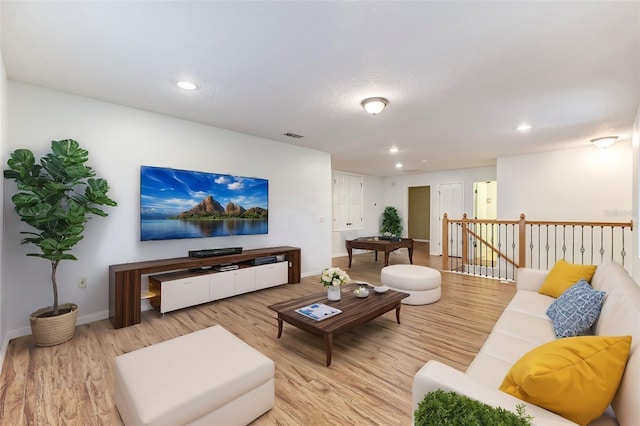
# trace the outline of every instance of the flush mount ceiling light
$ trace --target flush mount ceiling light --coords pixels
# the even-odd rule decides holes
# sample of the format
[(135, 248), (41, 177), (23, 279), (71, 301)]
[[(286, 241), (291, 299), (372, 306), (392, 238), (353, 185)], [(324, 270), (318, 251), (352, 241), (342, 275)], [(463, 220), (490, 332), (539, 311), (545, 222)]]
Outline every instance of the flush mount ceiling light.
[(592, 139), (591, 141), (594, 145), (595, 146), (599, 148), (605, 148), (609, 147), (615, 143), (618, 138), (618, 136), (605, 136), (607, 137), (603, 137)]
[(368, 113), (374, 116), (383, 111), (388, 103), (387, 99), (380, 97), (371, 97), (373, 98), (368, 98), (362, 101), (361, 104)]
[(194, 83), (186, 81), (180, 81), (176, 83), (178, 87), (179, 87), (186, 90), (195, 90), (197, 87)]
[(394, 154), (400, 151), (399, 150), (397, 147), (394, 146), (389, 149), (389, 152)]
[(530, 124), (526, 123), (522, 123), (515, 129), (521, 132), (525, 132), (530, 130), (532, 127)]
[(398, 169), (399, 169), (403, 168), (403, 164), (401, 163), (396, 163), (395, 167)]

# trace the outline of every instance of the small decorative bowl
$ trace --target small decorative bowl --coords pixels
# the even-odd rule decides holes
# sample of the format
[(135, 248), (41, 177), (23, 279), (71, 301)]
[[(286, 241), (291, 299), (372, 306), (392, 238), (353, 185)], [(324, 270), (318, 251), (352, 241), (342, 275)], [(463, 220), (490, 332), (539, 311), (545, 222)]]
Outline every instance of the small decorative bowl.
[(385, 286), (374, 286), (374, 291), (377, 293), (384, 293), (389, 290), (389, 287)]
[(369, 293), (369, 291), (368, 289), (364, 287), (357, 288), (359, 289), (354, 290), (354, 294), (358, 297), (360, 298), (364, 298), (368, 297)]

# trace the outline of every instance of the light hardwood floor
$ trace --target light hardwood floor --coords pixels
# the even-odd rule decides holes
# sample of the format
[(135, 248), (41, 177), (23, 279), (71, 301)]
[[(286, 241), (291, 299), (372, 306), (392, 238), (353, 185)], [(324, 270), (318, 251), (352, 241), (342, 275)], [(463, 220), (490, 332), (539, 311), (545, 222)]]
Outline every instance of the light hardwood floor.
[[(116, 330), (105, 320), (78, 326), (76, 336), (69, 342), (51, 348), (38, 348), (31, 345), (29, 336), (11, 340), (0, 378), (0, 425), (121, 425), (113, 400), (113, 358), (118, 355), (213, 325), (220, 324), (273, 360), (276, 366), (276, 401), (273, 409), (255, 421), (252, 425), (406, 425), (411, 423), (411, 391), (413, 374), (428, 360), (436, 359), (462, 371), (466, 368), (484, 342), (498, 317), (515, 292), (514, 286), (493, 280), (443, 273), (441, 300), (435, 304), (419, 306), (402, 305), (400, 326), (395, 321), (395, 312), (390, 312), (335, 339), (331, 367), (325, 367), (323, 341), (285, 323), (282, 339), (277, 339), (277, 321), (266, 305), (322, 290), (318, 276), (304, 278), (300, 284), (285, 285), (170, 313), (162, 317), (154, 311), (143, 312), (142, 324)], [(352, 267), (347, 270), (347, 257), (334, 259), (334, 265), (344, 268), (353, 279), (378, 284), (382, 260), (374, 264), (372, 252), (355, 256)], [(413, 263), (440, 269), (441, 257), (429, 257), (426, 243), (417, 243)], [(405, 250), (390, 255), (390, 264), (409, 263)]]

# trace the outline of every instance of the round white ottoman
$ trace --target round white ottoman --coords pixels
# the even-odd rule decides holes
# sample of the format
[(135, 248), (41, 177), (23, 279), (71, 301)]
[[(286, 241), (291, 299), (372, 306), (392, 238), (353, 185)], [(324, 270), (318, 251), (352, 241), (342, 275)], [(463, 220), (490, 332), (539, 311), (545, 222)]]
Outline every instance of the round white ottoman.
[(382, 268), (381, 273), (381, 281), (382, 285), (401, 292), (408, 293), (410, 296), (402, 300), (403, 304), (417, 305), (428, 304), (436, 302), (441, 298), (441, 276), (440, 272), (434, 269), (418, 265), (404, 264), (399, 265), (393, 265)]

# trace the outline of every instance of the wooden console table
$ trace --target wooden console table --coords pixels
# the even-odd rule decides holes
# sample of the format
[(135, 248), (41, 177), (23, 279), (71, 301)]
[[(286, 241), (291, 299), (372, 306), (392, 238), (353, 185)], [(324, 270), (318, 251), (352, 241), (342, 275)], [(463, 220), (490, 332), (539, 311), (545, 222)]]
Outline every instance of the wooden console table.
[(286, 260), (289, 264), (288, 277), (288, 283), (299, 283), (301, 278), (301, 253), (299, 248), (285, 246), (245, 250), (241, 254), (236, 254), (203, 258), (187, 257), (155, 260), (113, 265), (109, 265), (109, 317), (115, 329), (137, 324), (141, 322), (141, 276), (163, 272), (215, 266), (230, 263), (240, 263), (247, 262), (260, 257), (278, 255), (284, 255)]
[(355, 249), (371, 250), (375, 251), (375, 260), (377, 263), (378, 251), (384, 251), (385, 257), (384, 266), (388, 266), (389, 260), (389, 253), (399, 248), (407, 248), (409, 256), (410, 263), (412, 263), (413, 245), (413, 239), (409, 238), (401, 238), (397, 240), (388, 240), (374, 239), (374, 237), (365, 237), (352, 240), (346, 240), (345, 245), (348, 252), (349, 262), (349, 268), (351, 267), (352, 261), (352, 250)]

